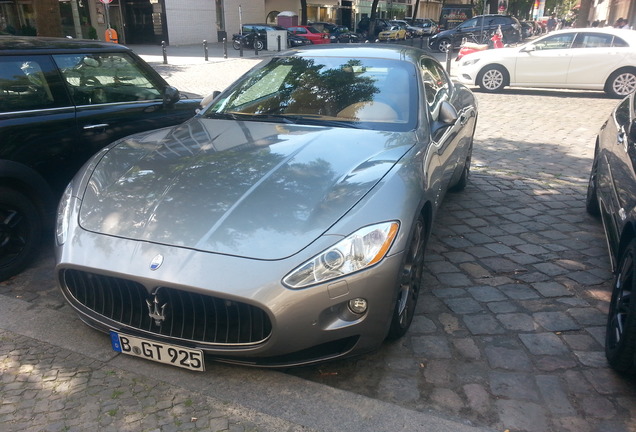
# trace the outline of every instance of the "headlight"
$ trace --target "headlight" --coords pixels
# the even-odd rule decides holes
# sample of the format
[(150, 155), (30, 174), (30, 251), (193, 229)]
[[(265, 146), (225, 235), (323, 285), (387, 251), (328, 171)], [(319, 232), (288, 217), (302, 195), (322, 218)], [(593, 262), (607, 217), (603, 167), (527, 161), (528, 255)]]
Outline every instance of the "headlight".
[(66, 188), (60, 201), (58, 207), (56, 226), (56, 238), (57, 244), (61, 246), (65, 243), (71, 216), (72, 188), (70, 183)]
[(479, 58), (475, 58), (473, 59), (469, 59), (462, 62), (462, 66), (469, 66), (477, 63), (481, 60)]
[(292, 288), (302, 288), (334, 279), (365, 269), (379, 262), (387, 253), (397, 234), (399, 227), (399, 222), (386, 222), (362, 228), (298, 267), (291, 272), (283, 279), (283, 283)]

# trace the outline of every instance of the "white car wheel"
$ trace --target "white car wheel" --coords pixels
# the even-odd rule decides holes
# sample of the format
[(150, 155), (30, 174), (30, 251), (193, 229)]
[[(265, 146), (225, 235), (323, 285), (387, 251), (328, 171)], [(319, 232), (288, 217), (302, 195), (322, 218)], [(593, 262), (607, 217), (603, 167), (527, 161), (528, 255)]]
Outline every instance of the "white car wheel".
[(606, 91), (609, 95), (618, 98), (625, 97), (636, 90), (636, 70), (630, 69), (623, 69), (613, 73), (608, 80)]
[(478, 84), (482, 90), (489, 92), (496, 92), (501, 90), (506, 84), (506, 76), (505, 72), (502, 67), (496, 66), (490, 66), (483, 70), (482, 70), (478, 76)]

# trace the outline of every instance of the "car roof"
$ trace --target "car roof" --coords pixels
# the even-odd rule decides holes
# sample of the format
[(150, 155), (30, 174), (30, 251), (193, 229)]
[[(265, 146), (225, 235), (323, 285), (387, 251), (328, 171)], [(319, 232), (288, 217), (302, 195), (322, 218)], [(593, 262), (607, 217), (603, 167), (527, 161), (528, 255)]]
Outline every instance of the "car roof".
[(549, 35), (564, 33), (579, 32), (592, 33), (609, 34), (617, 36), (627, 40), (631, 42), (636, 42), (636, 30), (630, 29), (623, 29), (608, 27), (595, 28), (589, 27), (591, 28), (568, 28), (554, 31), (549, 33)]
[(350, 44), (336, 44), (314, 45), (303, 47), (298, 47), (281, 54), (284, 56), (329, 57), (372, 58), (407, 61), (414, 63), (418, 63), (421, 57), (434, 58), (424, 50), (406, 45), (388, 44), (362, 44), (352, 43)]
[(125, 46), (113, 43), (90, 40), (63, 38), (38, 37), (20, 36), (0, 36), (0, 53), (13, 55), (26, 52), (45, 52), (49, 53), (53, 52), (62, 53), (60, 52), (97, 51), (132, 51)]

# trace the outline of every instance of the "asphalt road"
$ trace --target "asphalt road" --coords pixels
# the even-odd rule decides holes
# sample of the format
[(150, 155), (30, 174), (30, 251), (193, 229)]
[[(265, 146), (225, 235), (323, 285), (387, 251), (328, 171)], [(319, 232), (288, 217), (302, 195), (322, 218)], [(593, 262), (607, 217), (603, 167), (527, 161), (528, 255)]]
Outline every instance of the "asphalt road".
[[(607, 366), (602, 349), (612, 275), (600, 221), (586, 214), (584, 200), (596, 133), (617, 102), (598, 92), (510, 90), (494, 95), (477, 92), (479, 116), (474, 145), (473, 172), (465, 192), (448, 195), (436, 220), (428, 247), (426, 281), (411, 331), (403, 338), (362, 357), (282, 372), (209, 363), (202, 375), (113, 354), (107, 337), (84, 326), (64, 303), (53, 281), (53, 258), (46, 244), (37, 262), (24, 273), (0, 285), (0, 383), (3, 395), (0, 405), (0, 430), (199, 430), (434, 431), (478, 430), (607, 432), (636, 430), (636, 394), (633, 380), (613, 373)], [(180, 89), (204, 94), (221, 89), (255, 63), (255, 59), (217, 56), (205, 63), (193, 47), (172, 53), (166, 66), (151, 47), (144, 54), (169, 81)]]

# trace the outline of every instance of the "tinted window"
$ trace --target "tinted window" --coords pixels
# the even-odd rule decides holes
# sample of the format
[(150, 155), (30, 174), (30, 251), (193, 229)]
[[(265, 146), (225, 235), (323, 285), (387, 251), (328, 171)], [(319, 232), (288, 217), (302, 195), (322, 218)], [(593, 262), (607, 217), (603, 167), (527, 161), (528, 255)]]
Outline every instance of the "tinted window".
[(54, 92), (51, 84), (47, 79), (46, 72), (51, 70), (52, 66), (48, 57), (42, 56), (24, 57), (9, 56), (0, 58), (0, 112), (20, 111), (58, 107), (65, 104), (54, 96)]
[(135, 64), (132, 58), (124, 53), (106, 53), (102, 54), (66, 54), (53, 56), (67, 83), (76, 105), (81, 105), (139, 101), (162, 99), (163, 89), (154, 84), (147, 73)]
[(481, 17), (479, 18), (473, 18), (468, 20), (460, 25), (459, 27), (463, 28), (476, 27), (481, 25), (482, 18)]

